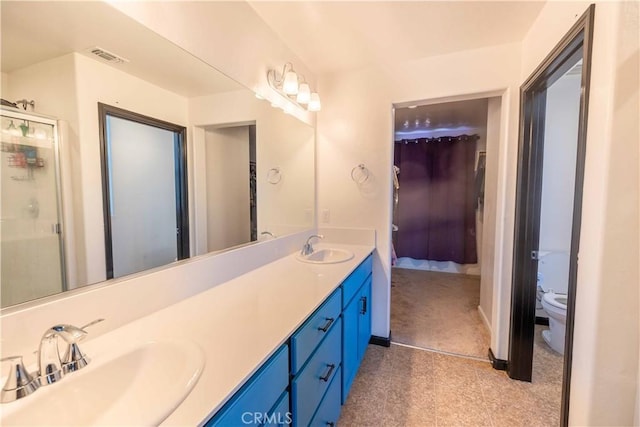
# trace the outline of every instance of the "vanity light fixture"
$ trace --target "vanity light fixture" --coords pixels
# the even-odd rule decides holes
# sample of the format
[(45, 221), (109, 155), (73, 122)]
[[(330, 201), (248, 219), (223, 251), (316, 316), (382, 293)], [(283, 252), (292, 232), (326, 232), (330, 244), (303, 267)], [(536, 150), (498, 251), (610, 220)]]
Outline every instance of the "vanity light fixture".
[[(304, 76), (298, 75), (293, 68), (292, 64), (289, 62), (283, 66), (282, 72), (273, 69), (267, 70), (267, 79), (269, 86), (281, 96), (281, 98), (286, 99), (289, 103), (282, 105), (278, 102), (272, 102), (272, 106), (276, 106), (286, 111), (291, 112), (294, 105), (304, 110), (311, 111), (320, 111), (321, 105), (319, 95), (311, 90), (309, 84), (305, 81)], [(287, 109), (287, 104), (292, 106)]]
[(284, 80), (282, 87), (285, 94), (290, 95), (297, 95), (299, 87), (298, 78), (297, 74), (293, 70), (286, 72)]
[(311, 111), (320, 111), (321, 107), (321, 104), (319, 96), (317, 93), (311, 93), (310, 98), (310, 100), (308, 104), (308, 110)]
[(309, 85), (306, 83), (301, 83), (297, 94), (296, 101), (300, 104), (305, 105), (309, 103), (311, 94)]

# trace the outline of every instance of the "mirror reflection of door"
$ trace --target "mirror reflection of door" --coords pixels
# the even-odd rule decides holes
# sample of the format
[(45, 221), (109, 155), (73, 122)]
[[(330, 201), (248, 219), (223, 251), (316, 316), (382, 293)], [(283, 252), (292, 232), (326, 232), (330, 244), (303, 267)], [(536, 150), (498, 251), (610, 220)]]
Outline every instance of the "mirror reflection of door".
[(206, 209), (207, 251), (216, 251), (257, 240), (256, 183), (256, 125), (235, 125), (223, 127), (205, 127), (204, 138), (204, 145), (206, 156)]
[(99, 103), (102, 147), (106, 269), (107, 279), (115, 278), (157, 267), (189, 256), (185, 141), (185, 128)]
[[(4, 307), (53, 294), (66, 290), (61, 220), (57, 131), (56, 120), (3, 108), (0, 115), (0, 260), (1, 306)], [(37, 260), (36, 269), (33, 263)]]

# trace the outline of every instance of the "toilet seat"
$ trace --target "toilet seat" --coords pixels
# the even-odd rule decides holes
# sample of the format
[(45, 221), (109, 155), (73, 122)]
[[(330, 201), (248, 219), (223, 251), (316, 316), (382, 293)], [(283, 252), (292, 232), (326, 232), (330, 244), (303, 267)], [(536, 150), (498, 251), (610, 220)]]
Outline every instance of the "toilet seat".
[(546, 303), (556, 308), (563, 310), (567, 310), (567, 294), (557, 294), (553, 292), (548, 292), (544, 294), (543, 299)]

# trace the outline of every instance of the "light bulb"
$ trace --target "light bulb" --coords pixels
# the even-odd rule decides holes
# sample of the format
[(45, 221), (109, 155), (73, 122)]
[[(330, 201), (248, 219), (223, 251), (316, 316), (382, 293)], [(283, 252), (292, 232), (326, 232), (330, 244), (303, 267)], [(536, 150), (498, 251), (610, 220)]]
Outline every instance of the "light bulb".
[(42, 139), (40, 140), (46, 139), (46, 133), (44, 130), (40, 129), (36, 129), (34, 133), (34, 137), (37, 139)]
[(300, 84), (299, 89), (296, 100), (299, 104), (308, 104), (310, 100), (310, 88), (308, 84), (307, 83), (304, 83)]
[(317, 93), (311, 93), (310, 98), (308, 105), (308, 111), (320, 111), (321, 109), (321, 104), (319, 96)]
[(285, 94), (290, 95), (296, 95), (298, 92), (298, 87), (299, 87), (297, 74), (293, 71), (290, 71), (285, 74), (283, 85), (283, 90)]

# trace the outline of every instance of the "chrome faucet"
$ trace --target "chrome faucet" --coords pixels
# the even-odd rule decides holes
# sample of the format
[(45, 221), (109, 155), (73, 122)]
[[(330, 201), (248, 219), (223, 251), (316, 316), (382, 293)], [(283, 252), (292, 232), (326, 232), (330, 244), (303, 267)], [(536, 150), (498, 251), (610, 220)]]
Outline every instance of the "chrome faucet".
[(303, 247), (301, 251), (301, 255), (306, 256), (307, 256), (311, 255), (314, 251), (314, 249), (310, 241), (314, 238), (322, 239), (325, 237), (322, 235), (311, 235), (307, 240)]
[(5, 383), (0, 394), (0, 401), (3, 403), (8, 403), (29, 395), (34, 392), (41, 386), (38, 378), (31, 375), (29, 373), (23, 365), (22, 356), (12, 356), (0, 359), (3, 362), (11, 362), (11, 367)]
[(75, 344), (88, 334), (87, 332), (80, 328), (70, 325), (63, 324), (54, 326), (47, 330), (41, 340), (38, 352), (38, 356), (39, 378), (42, 385), (51, 384), (58, 381), (63, 377), (65, 372), (58, 348), (58, 337), (61, 337), (70, 347)]
[[(30, 374), (25, 367), (22, 361), (22, 356), (13, 356), (0, 359), (1, 362), (11, 362), (11, 369), (1, 392), (1, 402), (5, 403), (17, 400), (34, 392), (41, 386), (51, 384), (60, 380), (67, 374), (83, 368), (90, 362), (89, 358), (81, 352), (77, 344), (87, 335), (86, 328), (105, 319), (97, 319), (79, 328), (75, 326), (66, 324), (56, 325), (46, 330), (42, 337), (38, 351), (38, 371)], [(68, 345), (67, 349), (62, 359), (58, 348), (58, 337), (62, 338)]]

